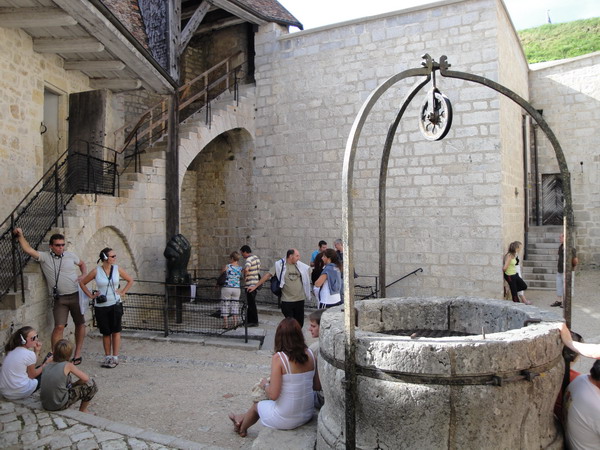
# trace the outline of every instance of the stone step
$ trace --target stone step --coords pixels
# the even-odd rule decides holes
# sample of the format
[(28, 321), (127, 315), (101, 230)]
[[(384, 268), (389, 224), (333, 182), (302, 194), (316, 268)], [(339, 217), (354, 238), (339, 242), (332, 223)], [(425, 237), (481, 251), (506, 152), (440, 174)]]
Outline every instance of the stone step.
[(538, 263), (539, 262), (553, 262), (556, 264), (557, 260), (557, 256), (552, 255), (548, 254), (538, 254), (534, 253), (532, 254), (528, 253), (526, 262), (530, 265), (534, 265)]
[(527, 251), (528, 256), (531, 255), (556, 255), (557, 258), (557, 248), (555, 247), (550, 248), (538, 247), (529, 247), (528, 246)]
[(523, 273), (524, 275), (529, 274), (552, 274), (554, 275), (556, 270), (551, 267), (548, 266), (544, 267), (537, 267), (539, 266), (529, 267), (523, 266)]
[(555, 278), (556, 278), (555, 274), (550, 274), (528, 273), (523, 273), (523, 278), (528, 281), (544, 281), (549, 283), (551, 282), (555, 282)]
[(526, 284), (527, 283), (529, 288), (533, 288), (543, 290), (555, 290), (555, 282), (542, 281), (536, 280), (526, 280)]

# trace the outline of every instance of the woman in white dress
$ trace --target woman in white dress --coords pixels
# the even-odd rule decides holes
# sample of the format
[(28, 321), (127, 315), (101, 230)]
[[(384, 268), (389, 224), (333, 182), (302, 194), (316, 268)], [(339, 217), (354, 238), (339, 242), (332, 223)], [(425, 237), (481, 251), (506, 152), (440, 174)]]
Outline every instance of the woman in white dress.
[(254, 403), (245, 414), (228, 414), (234, 425), (234, 429), (240, 436), (246, 437), (248, 428), (260, 420), (264, 426), (284, 430), (296, 428), (310, 421), (314, 413), (314, 389), (321, 387), (314, 384), (319, 382), (315, 375), (315, 363), (314, 356), (306, 344), (299, 323), (294, 319), (289, 317), (282, 320), (278, 326), (275, 337), (275, 353), (272, 357), (270, 383), (262, 379), (261, 383), (269, 400)]

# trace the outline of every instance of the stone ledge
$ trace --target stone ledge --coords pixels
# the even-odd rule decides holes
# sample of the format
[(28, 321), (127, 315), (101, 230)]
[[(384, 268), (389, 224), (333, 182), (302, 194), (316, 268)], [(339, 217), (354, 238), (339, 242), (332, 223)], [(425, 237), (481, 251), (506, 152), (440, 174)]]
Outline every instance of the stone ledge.
[(308, 423), (293, 430), (279, 430), (267, 427), (263, 427), (254, 441), (252, 445), (252, 450), (279, 450), (284, 447), (287, 450), (312, 450), (316, 449), (318, 414), (316, 411), (314, 416)]

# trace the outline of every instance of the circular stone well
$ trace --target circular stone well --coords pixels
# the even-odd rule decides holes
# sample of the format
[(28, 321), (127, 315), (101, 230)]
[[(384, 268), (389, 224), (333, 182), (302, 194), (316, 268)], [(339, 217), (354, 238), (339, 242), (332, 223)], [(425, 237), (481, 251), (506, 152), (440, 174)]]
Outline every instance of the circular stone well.
[[(553, 406), (559, 392), (564, 371), (558, 322), (563, 320), (558, 316), (535, 308), (506, 301), (476, 298), (433, 298), (367, 299), (357, 303), (356, 356), (357, 379), (356, 422), (356, 448), (368, 449), (561, 449), (563, 438), (553, 422)], [(326, 402), (319, 415), (318, 432), (318, 448), (345, 449), (344, 330), (344, 320), (341, 306), (327, 311), (321, 320), (319, 370)], [(443, 337), (418, 337), (424, 330), (437, 331)], [(409, 336), (385, 334), (398, 329)], [(466, 334), (466, 336), (443, 336), (445, 334)]]

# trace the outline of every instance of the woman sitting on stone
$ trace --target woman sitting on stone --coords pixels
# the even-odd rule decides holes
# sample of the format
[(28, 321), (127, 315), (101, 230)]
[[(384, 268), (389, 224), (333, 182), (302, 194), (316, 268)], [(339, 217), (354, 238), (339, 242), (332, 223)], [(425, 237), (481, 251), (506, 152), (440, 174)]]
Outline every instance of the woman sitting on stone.
[(38, 334), (32, 327), (24, 326), (13, 333), (5, 347), (6, 354), (0, 372), (0, 392), (6, 399), (11, 400), (23, 399), (29, 396), (39, 388), (39, 382), (42, 372), (43, 367), (51, 360), (51, 353), (40, 367), (36, 367), (36, 362), (38, 358), (42, 345), (38, 338)]
[(272, 428), (284, 430), (296, 428), (308, 422), (314, 414), (314, 401), (313, 386), (315, 382), (315, 361), (312, 352), (306, 345), (302, 331), (299, 324), (294, 318), (289, 317), (282, 320), (277, 328), (275, 338), (275, 355), (272, 356), (270, 382), (263, 379), (261, 383), (269, 400), (264, 400), (253, 404), (245, 414), (228, 414), (234, 425), (234, 431), (244, 438), (247, 434), (247, 429), (260, 419), (263, 425)]
[[(44, 368), (40, 393), (41, 402), (44, 409), (51, 411), (57, 411), (66, 409), (81, 399), (79, 410), (81, 412), (88, 412), (88, 407), (89, 403), (98, 390), (95, 381), (71, 362), (70, 361), (74, 346), (71, 342), (65, 339), (61, 339), (55, 345), (53, 351), (53, 362)], [(79, 379), (74, 384), (71, 379), (72, 374)]]

